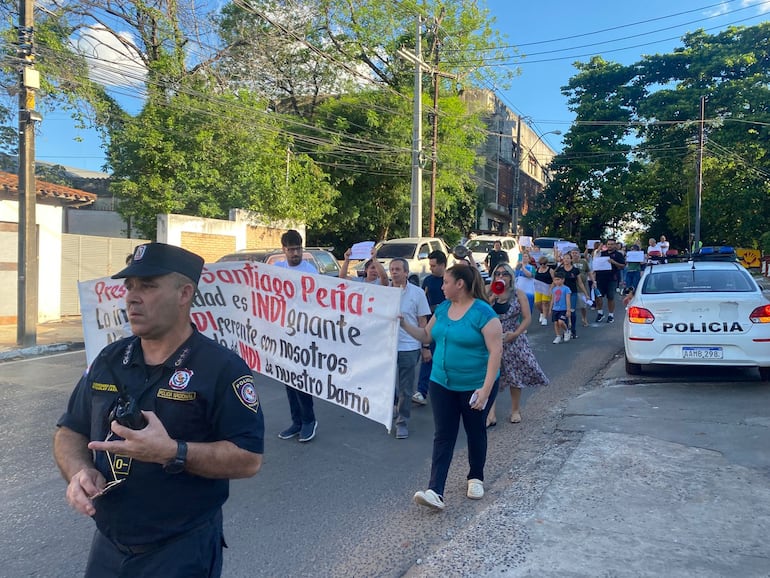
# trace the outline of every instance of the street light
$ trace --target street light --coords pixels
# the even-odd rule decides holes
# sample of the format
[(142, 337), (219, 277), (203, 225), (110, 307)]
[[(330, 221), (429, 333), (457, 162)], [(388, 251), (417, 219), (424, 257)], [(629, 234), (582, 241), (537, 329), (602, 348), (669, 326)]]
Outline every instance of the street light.
[[(517, 236), (518, 232), (519, 210), (521, 175), (521, 162), (522, 158), (521, 151), (521, 117), (519, 117), (517, 124), (516, 163), (514, 190), (514, 196), (512, 206), (512, 235)], [(553, 130), (542, 134), (537, 139), (527, 150), (527, 156), (544, 137), (549, 134), (560, 135), (562, 134), (560, 130)]]

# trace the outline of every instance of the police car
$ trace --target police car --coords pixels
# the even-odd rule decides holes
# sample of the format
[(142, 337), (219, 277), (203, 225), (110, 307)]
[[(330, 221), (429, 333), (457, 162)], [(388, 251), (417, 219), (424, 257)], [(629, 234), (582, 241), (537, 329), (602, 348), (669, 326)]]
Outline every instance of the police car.
[(624, 341), (626, 373), (634, 375), (641, 373), (642, 365), (651, 364), (758, 367), (761, 380), (770, 381), (770, 302), (751, 275), (735, 258), (731, 248), (703, 248), (700, 253), (693, 255), (690, 261), (646, 266), (635, 294), (628, 304), (624, 326)]

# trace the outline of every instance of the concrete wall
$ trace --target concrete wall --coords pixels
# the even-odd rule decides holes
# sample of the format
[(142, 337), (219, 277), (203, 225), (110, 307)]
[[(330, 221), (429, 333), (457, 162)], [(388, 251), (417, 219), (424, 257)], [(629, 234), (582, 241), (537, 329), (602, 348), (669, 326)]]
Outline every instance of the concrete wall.
[(142, 238), (141, 233), (133, 228), (131, 234), (127, 233), (128, 225), (116, 211), (69, 208), (65, 208), (63, 229), (63, 233), (101, 236), (108, 237), (137, 238)]
[(275, 248), (280, 247), (280, 237), (287, 230), (291, 228), (298, 230), (305, 239), (306, 234), (305, 225), (287, 222), (269, 222), (248, 211), (232, 210), (229, 221), (171, 214), (157, 215), (157, 241), (183, 247), (201, 255), (206, 262), (214, 262), (222, 256), (242, 249)]
[[(91, 278), (112, 272), (130, 249), (128, 245), (115, 249), (99, 249), (102, 245), (100, 236), (125, 241), (132, 246), (145, 241), (125, 238), (125, 224), (118, 225), (114, 213), (99, 211), (74, 211), (65, 217), (64, 208), (37, 203), (36, 210), (38, 227), (39, 291), (39, 321), (59, 320), (62, 314), (77, 314), (77, 295), (71, 296), (71, 288), (78, 279)], [(305, 237), (305, 226), (286, 222), (270, 223), (247, 211), (233, 211), (229, 221), (179, 215), (158, 215), (157, 241), (184, 247), (199, 254), (208, 262), (213, 262), (223, 255), (242, 249), (280, 247), (280, 236), (289, 228), (297, 229)], [(15, 324), (17, 315), (18, 249), (18, 202), (3, 199), (0, 203), (0, 324)], [(87, 251), (83, 251), (82, 243), (63, 259), (62, 229), (66, 218), (77, 231), (89, 231), (94, 243), (89, 244), (86, 236)], [(87, 268), (107, 262), (106, 273), (96, 273)], [(62, 304), (62, 278), (68, 285), (64, 293), (65, 304)], [(63, 272), (62, 265), (63, 260), (71, 270)]]
[[(39, 321), (60, 319), (61, 272), (61, 262), (62, 208), (38, 203), (36, 207), (36, 218), (38, 237), (39, 278), (38, 285), (38, 305)], [(1, 243), (3, 247), (0, 256), (0, 268), (2, 272), (0, 279), (0, 324), (15, 324), (17, 316), (18, 247), (17, 234), (4, 234)], [(0, 222), (13, 223), (18, 224), (18, 201), (2, 200), (0, 204)]]

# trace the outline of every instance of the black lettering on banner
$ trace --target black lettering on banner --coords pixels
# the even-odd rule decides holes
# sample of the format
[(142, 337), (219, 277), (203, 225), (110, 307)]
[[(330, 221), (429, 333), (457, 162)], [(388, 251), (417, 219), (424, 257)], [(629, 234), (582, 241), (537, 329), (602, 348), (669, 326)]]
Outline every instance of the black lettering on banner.
[(347, 358), (338, 356), (334, 353), (329, 354), (320, 352), (317, 344), (314, 340), (309, 347), (305, 348), (293, 344), (285, 339), (280, 339), (280, 356), (302, 366), (310, 367), (331, 372), (337, 372), (341, 375), (347, 374), (348, 363)]
[(275, 377), (280, 381), (296, 389), (318, 397), (322, 396), (323, 390), (323, 382), (309, 374), (306, 368), (300, 373), (287, 369), (279, 365), (275, 365)]
[(368, 415), (370, 410), (370, 406), (368, 398), (337, 386), (333, 383), (331, 375), (327, 375), (327, 394), (326, 399), (333, 400), (340, 405), (351, 410), (363, 415)]
[(344, 343), (350, 343), (356, 346), (362, 346), (358, 339), (361, 334), (360, 328), (348, 323), (344, 314), (340, 314), (336, 320), (326, 319), (318, 315), (310, 315), (306, 312), (289, 309), (286, 316), (286, 331), (289, 336), (293, 336), (298, 333), (307, 335), (328, 341)]
[(221, 287), (215, 286), (213, 291), (202, 291), (197, 288), (193, 298), (192, 305), (193, 308), (208, 307), (212, 307), (216, 306), (225, 307), (226, 303)]

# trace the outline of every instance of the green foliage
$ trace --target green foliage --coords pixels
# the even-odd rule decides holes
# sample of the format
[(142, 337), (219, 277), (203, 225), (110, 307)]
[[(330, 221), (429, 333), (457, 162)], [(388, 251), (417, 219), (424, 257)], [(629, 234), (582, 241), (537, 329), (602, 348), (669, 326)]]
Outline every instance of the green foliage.
[(754, 246), (770, 215), (770, 120), (770, 69), (765, 65), (770, 59), (770, 22), (751, 27), (732, 27), (712, 37), (701, 30), (685, 35), (682, 46), (670, 54), (648, 56), (627, 68), (595, 58), (586, 64), (577, 64), (579, 72), (563, 90), (578, 118), (565, 138), (565, 151), (554, 160), (557, 177), (548, 189), (535, 217), (553, 224), (552, 234), (593, 236), (635, 224), (643, 238), (645, 233), (666, 234), (674, 247), (686, 247), (695, 226), (697, 148), (701, 97), (706, 96), (705, 146), (702, 168), (701, 236), (704, 243), (728, 242), (735, 245)]
[[(314, 244), (332, 245), (345, 247), (363, 239), (382, 239), (408, 236), (411, 196), (411, 105), (406, 98), (388, 91), (369, 91), (326, 100), (318, 108), (316, 115), (317, 129), (309, 134), (313, 143), (333, 135), (328, 144), (310, 148), (304, 151), (314, 157), (330, 176), (332, 184), (340, 191), (333, 215), (322, 220), (312, 234)], [(475, 184), (472, 179), (475, 156), (474, 151), (482, 135), (478, 119), (469, 116), (458, 97), (446, 97), (439, 102), (441, 111), (436, 189), (436, 235), (459, 239), (463, 231), (473, 228), (475, 196)], [(429, 213), (429, 162), (424, 173), (423, 199), (424, 231), (428, 231)]]
[(243, 92), (236, 96), (221, 96), (219, 102), (181, 94), (160, 105), (148, 104), (138, 116), (127, 121), (122, 131), (113, 136), (109, 150), (114, 170), (113, 189), (120, 201), (119, 212), (129, 218), (147, 236), (154, 237), (157, 213), (179, 213), (211, 218), (227, 219), (230, 208), (250, 209), (273, 219), (291, 219), (312, 224), (329, 213), (336, 194), (324, 175), (307, 156), (286, 157), (290, 143), (278, 137), (275, 122), (264, 113), (264, 105)]
[(759, 247), (761, 251), (763, 256), (770, 255), (770, 231), (767, 231), (760, 236), (759, 243)]

